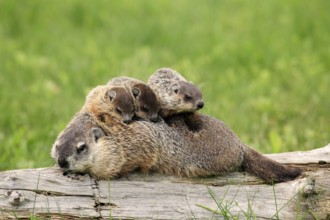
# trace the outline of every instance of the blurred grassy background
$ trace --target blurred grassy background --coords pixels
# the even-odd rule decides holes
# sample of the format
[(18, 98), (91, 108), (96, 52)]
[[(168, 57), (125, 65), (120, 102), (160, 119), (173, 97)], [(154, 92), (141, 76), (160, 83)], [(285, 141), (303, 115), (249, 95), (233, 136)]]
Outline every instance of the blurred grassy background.
[(16, 1), (0, 0), (0, 170), (49, 166), (54, 164), (49, 152), (56, 137), (83, 104), (85, 96), (94, 86), (105, 83), (114, 76), (126, 75), (144, 80), (158, 68), (166, 66), (176, 69), (199, 86), (204, 94), (206, 105), (202, 112), (216, 117), (226, 122), (244, 142), (264, 153), (310, 149), (325, 146), (330, 140), (330, 72), (330, 0), (283, 0), (265, 1), (257, 0), (245, 1), (241, 0), (171, 1), (164, 0), (154, 1), (143, 0), (137, 1), (102, 1), (70, 0), (46, 1), (38, 0)]

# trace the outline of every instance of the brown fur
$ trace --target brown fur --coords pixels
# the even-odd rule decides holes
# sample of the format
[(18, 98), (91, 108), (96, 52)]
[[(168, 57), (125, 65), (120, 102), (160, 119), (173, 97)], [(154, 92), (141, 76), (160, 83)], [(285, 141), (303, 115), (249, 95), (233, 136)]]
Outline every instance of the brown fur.
[(266, 157), (262, 155), (258, 152), (248, 147), (243, 161), (242, 168), (247, 172), (255, 174), (269, 183), (284, 182), (294, 179), (301, 174), (302, 171), (298, 168), (295, 168), (288, 166), (283, 165)]
[[(99, 179), (105, 179), (120, 176), (139, 168), (146, 173), (156, 162), (159, 150), (153, 140), (147, 137), (148, 133), (142, 133), (129, 125), (121, 123), (117, 119), (106, 113), (102, 117), (108, 122), (107, 127), (93, 115), (89, 112), (83, 110), (78, 113), (75, 116), (64, 130), (59, 135), (52, 148), (52, 156), (60, 167), (66, 172), (71, 172), (88, 173), (92, 176)], [(128, 138), (124, 135), (118, 134), (131, 134), (135, 136), (136, 131), (139, 138)], [(82, 152), (78, 150), (81, 145), (85, 146)]]
[[(293, 179), (300, 175), (302, 171), (299, 169), (284, 165), (270, 159), (264, 156), (258, 152), (243, 144), (235, 134), (221, 121), (201, 114), (199, 114), (198, 123), (203, 127), (196, 132), (192, 132), (187, 129), (184, 121), (186, 116), (178, 115), (174, 116), (169, 119), (169, 122), (173, 128), (177, 130), (178, 133), (183, 134), (185, 138), (193, 142), (193, 147), (199, 146), (197, 147), (204, 146), (204, 151), (199, 153), (206, 155), (210, 153), (209, 160), (214, 160), (210, 169), (211, 170), (218, 166), (217, 170), (222, 168), (226, 170), (230, 171), (233, 166), (237, 168), (239, 167), (250, 173), (260, 177), (268, 183), (272, 183), (288, 181)], [(221, 158), (214, 157), (220, 152)], [(217, 151), (227, 149), (223, 152)]]
[(135, 113), (134, 101), (129, 92), (125, 87), (117, 86), (112, 86), (106, 85), (104, 86), (98, 86), (91, 91), (87, 96), (83, 109), (94, 114), (99, 120), (103, 120), (102, 117), (105, 114), (109, 114), (113, 118), (120, 120), (124, 123), (130, 123)]
[(182, 76), (177, 72), (169, 68), (161, 68), (154, 73), (148, 80), (148, 85), (152, 88), (156, 95), (160, 104), (161, 112), (161, 117), (166, 117), (180, 113), (187, 112), (194, 112), (204, 107), (204, 103), (202, 99), (202, 94), (196, 86), (189, 82)]
[[(102, 117), (105, 121), (99, 121), (88, 111), (83, 118), (79, 113), (59, 136), (53, 147), (52, 154), (60, 166), (66, 164), (63, 168), (74, 171), (90, 173), (94, 177), (102, 179), (128, 173), (140, 167), (143, 171), (152, 171), (181, 176), (203, 176), (218, 175), (235, 170), (243, 169), (262, 178), (269, 183), (291, 180), (300, 175), (301, 170), (285, 166), (267, 158), (243, 144), (235, 134), (221, 121), (204, 115), (199, 114), (199, 121), (202, 125), (202, 129), (194, 132), (187, 128), (183, 116), (177, 115), (170, 118), (171, 127), (162, 121), (158, 123), (151, 123), (147, 121), (134, 121), (129, 126), (112, 119), (106, 112)], [(72, 144), (68, 139), (70, 133), (74, 133), (77, 128), (74, 124), (79, 124), (79, 128), (82, 132), (75, 134), (92, 141), (85, 141), (90, 144), (85, 154), (76, 156), (76, 144)], [(104, 131), (104, 135), (95, 135), (93, 127), (97, 124), (99, 130)], [(98, 138), (88, 138), (92, 133)], [(80, 122), (85, 116), (89, 119)]]
[(128, 77), (119, 77), (111, 79), (108, 83), (108, 85), (117, 86), (124, 86), (129, 90), (131, 95), (133, 98), (135, 106), (135, 113), (138, 118), (146, 119), (155, 122), (159, 120), (158, 111), (159, 113), (159, 104), (156, 96), (154, 92), (147, 84), (140, 80)]
[(197, 131), (201, 129), (199, 119), (199, 115), (194, 113), (197, 111), (202, 108), (203, 108), (204, 104), (201, 91), (194, 85), (186, 80), (181, 74), (172, 69), (168, 68), (159, 69), (149, 78), (148, 83), (155, 92), (158, 98), (160, 104), (161, 110), (161, 115), (167, 123), (171, 117), (171, 116), (182, 113), (189, 113), (181, 115), (184, 116), (184, 121), (187, 127), (192, 131)]

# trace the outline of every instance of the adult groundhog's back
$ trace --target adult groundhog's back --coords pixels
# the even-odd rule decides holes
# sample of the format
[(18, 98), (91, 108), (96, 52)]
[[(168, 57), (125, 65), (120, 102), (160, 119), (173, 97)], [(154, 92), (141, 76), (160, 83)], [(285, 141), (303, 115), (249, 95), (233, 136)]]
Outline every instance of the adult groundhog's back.
[(181, 146), (181, 150), (186, 152), (184, 163), (196, 164), (200, 167), (202, 167), (209, 171), (209, 174), (219, 174), (223, 172), (231, 171), (240, 167), (242, 163), (245, 151), (244, 145), (236, 135), (232, 132), (230, 128), (221, 121), (205, 115), (198, 114), (199, 129), (196, 131), (192, 131), (186, 126), (182, 115), (173, 116), (168, 123), (169, 123), (172, 129), (180, 135), (184, 144)]
[[(242, 143), (238, 137), (232, 132), (230, 128), (221, 121), (211, 117), (199, 114), (198, 113), (200, 126), (199, 130), (194, 132), (190, 131), (183, 123), (183, 117), (180, 115), (172, 117), (170, 123), (173, 128), (184, 137), (186, 143), (183, 147), (187, 154), (182, 160), (197, 164), (193, 166), (202, 168), (206, 170), (199, 170), (199, 174), (203, 175), (216, 175), (225, 172), (235, 170), (242, 168), (248, 172), (258, 176), (265, 180), (267, 183), (288, 181), (294, 179), (300, 175), (302, 171), (298, 168), (287, 166), (270, 159)], [(188, 162), (185, 166), (189, 166)]]

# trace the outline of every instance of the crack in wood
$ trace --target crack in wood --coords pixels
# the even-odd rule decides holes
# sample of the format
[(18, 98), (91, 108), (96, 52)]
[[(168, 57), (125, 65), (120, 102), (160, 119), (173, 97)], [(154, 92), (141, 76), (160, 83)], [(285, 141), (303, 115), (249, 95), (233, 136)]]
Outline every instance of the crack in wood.
[[(39, 195), (52, 196), (71, 196), (73, 195), (62, 193), (49, 191), (37, 190), (32, 190), (17, 188), (13, 188), (9, 190), (11, 191), (18, 191), (16, 190), (28, 192), (33, 192)], [(4, 190), (8, 190), (7, 188), (0, 188), (0, 189)]]
[[(63, 176), (61, 170), (55, 167), (22, 170), (0, 171), (0, 219), (15, 218), (30, 219), (33, 212), (33, 217), (39, 218), (66, 219), (148, 219), (152, 218), (163, 219), (185, 219), (192, 218), (192, 212), (196, 219), (208, 219), (218, 217), (209, 211), (196, 205), (200, 204), (212, 210), (218, 210), (217, 203), (218, 199), (223, 201), (222, 205), (226, 205), (230, 201), (234, 201), (236, 206), (230, 207), (230, 212), (235, 216), (244, 217), (244, 213), (251, 211), (254, 217), (261, 219), (272, 219), (276, 217), (280, 219), (330, 219), (330, 158), (330, 146), (306, 152), (295, 152), (275, 154), (269, 157), (303, 169), (305, 174), (295, 180), (270, 186), (265, 184), (258, 177), (241, 172), (232, 172), (224, 175), (204, 178), (184, 178), (153, 173), (148, 175), (137, 173), (130, 174), (129, 180), (125, 178), (113, 180), (95, 180), (88, 175), (82, 176)], [(216, 196), (216, 202), (206, 189), (208, 186)]]
[(103, 218), (102, 215), (100, 207), (101, 205), (100, 199), (99, 201), (100, 195), (99, 184), (97, 180), (92, 178), (92, 177), (90, 178), (91, 182), (91, 188), (93, 193), (94, 199), (95, 205), (94, 203), (94, 208), (95, 210), (98, 214), (99, 215), (98, 218)]
[[(76, 197), (76, 195), (73, 195), (65, 193), (57, 192), (53, 191), (39, 190), (33, 190), (18, 188), (13, 188), (8, 191), (8, 192), (13, 191), (18, 191), (29, 192), (33, 192), (39, 195), (42, 195), (50, 197), (65, 196), (72, 197)], [(78, 195), (81, 197), (90, 197), (92, 196), (86, 195)], [(6, 188), (0, 188), (0, 190), (9, 190)]]

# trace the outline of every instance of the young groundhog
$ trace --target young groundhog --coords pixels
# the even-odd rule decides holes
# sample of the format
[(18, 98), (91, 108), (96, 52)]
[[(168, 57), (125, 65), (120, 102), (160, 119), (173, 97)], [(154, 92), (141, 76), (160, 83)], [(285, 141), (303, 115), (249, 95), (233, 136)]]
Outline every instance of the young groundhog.
[[(112, 119), (110, 113), (102, 114), (103, 122), (97, 119), (101, 118), (80, 111), (67, 127), (59, 136), (53, 146), (52, 155), (60, 167), (75, 172), (86, 172), (97, 178), (103, 179), (120, 175), (124, 175), (138, 168), (144, 171), (153, 171), (172, 175), (193, 177), (200, 176), (220, 175), (232, 171), (241, 169), (258, 176), (268, 183), (288, 181), (293, 179), (301, 174), (301, 169), (286, 166), (272, 160), (243, 144), (237, 136), (221, 121), (201, 114), (198, 119), (203, 124), (202, 129), (197, 132), (190, 132), (180, 114), (171, 117), (171, 122), (174, 126), (170, 127), (163, 121), (156, 123), (145, 121), (136, 121), (127, 126), (116, 119)], [(87, 150), (80, 154), (82, 143), (87, 144)]]
[(129, 77), (118, 77), (111, 79), (108, 83), (108, 85), (115, 86), (125, 86), (130, 92), (134, 100), (135, 107), (136, 111), (135, 113), (138, 118), (146, 119), (156, 123), (159, 119), (158, 113), (159, 111), (159, 106), (157, 98), (154, 92), (147, 84), (140, 80)]
[(172, 126), (171, 123), (171, 116), (179, 114), (183, 117), (186, 125), (191, 131), (197, 131), (201, 128), (201, 124), (199, 121), (199, 114), (196, 113), (197, 110), (203, 108), (204, 104), (201, 91), (194, 85), (186, 80), (182, 75), (174, 70), (169, 68), (162, 68), (158, 70), (149, 78), (148, 83), (155, 92), (158, 98), (160, 104), (161, 110), (161, 115), (168, 124)]
[(127, 124), (131, 122), (135, 113), (135, 109), (134, 102), (129, 90), (122, 86), (113, 86), (106, 85), (102, 86), (98, 86), (91, 91), (86, 97), (86, 100), (83, 109), (94, 114), (98, 119), (102, 121), (102, 116), (107, 113), (113, 117), (111, 118), (116, 118)]
[(148, 84), (156, 94), (161, 110), (161, 116), (165, 118), (169, 116), (184, 112), (194, 112), (204, 107), (204, 103), (202, 99), (202, 94), (196, 86), (189, 82), (182, 76), (174, 70), (169, 68), (161, 68), (156, 71), (153, 75), (151, 75), (148, 81)]

